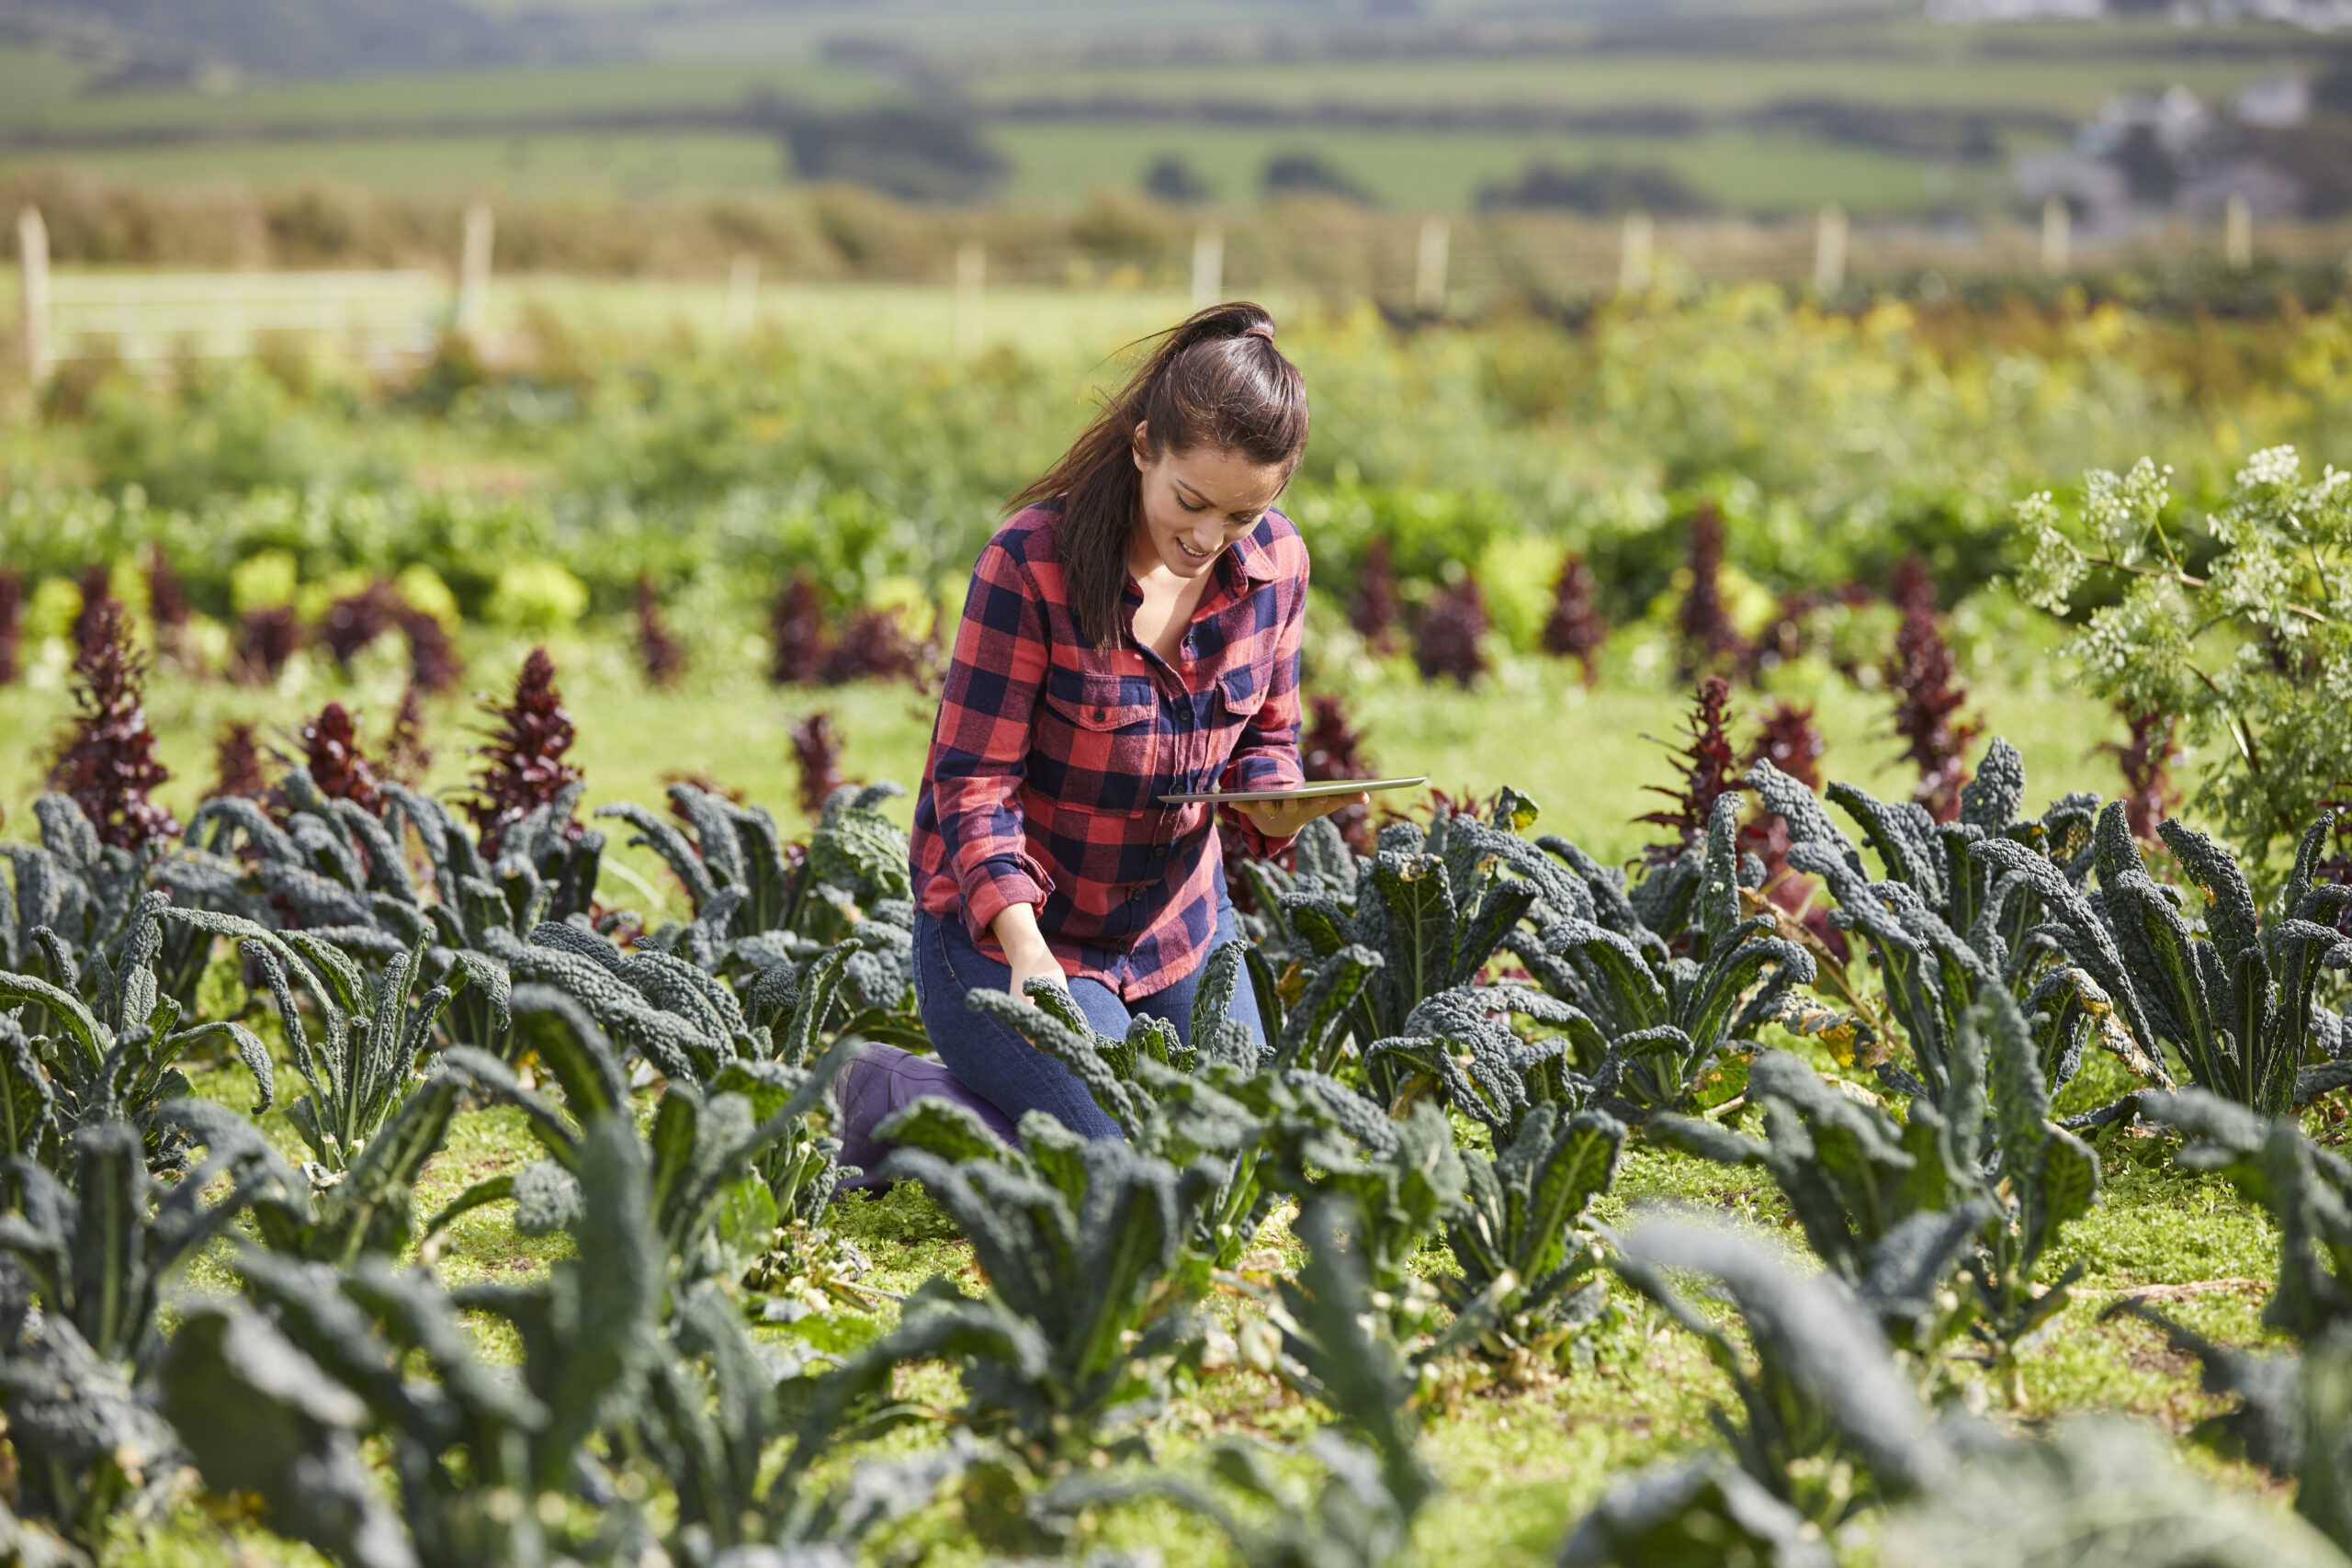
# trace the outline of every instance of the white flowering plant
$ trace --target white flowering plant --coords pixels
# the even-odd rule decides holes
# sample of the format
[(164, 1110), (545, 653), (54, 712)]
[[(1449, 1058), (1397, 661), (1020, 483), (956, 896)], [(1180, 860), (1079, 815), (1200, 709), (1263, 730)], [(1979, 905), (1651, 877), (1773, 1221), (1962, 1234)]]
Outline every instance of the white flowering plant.
[(2175, 513), (2167, 469), (2144, 457), (2125, 475), (2094, 470), (2071, 513), (2047, 491), (2027, 498), (2017, 512), (2032, 553), (2018, 581), (2024, 598), (2055, 614), (2066, 615), (2086, 585), (2120, 579), (2120, 597), (2092, 612), (2065, 649), (2089, 691), (2132, 712), (2180, 715), (2191, 744), (2212, 758), (2194, 799), (2256, 865), (2273, 873), (2323, 802), (2346, 792), (2352, 776), (2352, 476), (2329, 465), (2310, 483), (2291, 446), (2256, 452), (2239, 472), (2226, 500), (2194, 531)]

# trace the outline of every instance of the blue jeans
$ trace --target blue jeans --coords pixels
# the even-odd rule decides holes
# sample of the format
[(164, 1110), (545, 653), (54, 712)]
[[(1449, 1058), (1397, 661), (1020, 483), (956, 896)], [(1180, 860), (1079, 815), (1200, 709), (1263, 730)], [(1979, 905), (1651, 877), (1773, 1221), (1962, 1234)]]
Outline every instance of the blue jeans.
[[(1028, 1110), (1046, 1110), (1067, 1127), (1090, 1138), (1120, 1137), (1120, 1130), (1063, 1062), (1037, 1049), (1002, 1021), (967, 1009), (965, 997), (975, 988), (1006, 992), (1011, 983), (1011, 968), (980, 952), (960, 917), (941, 918), (919, 910), (914, 919), (915, 989), (922, 1023), (935, 1052), (959, 1083), (996, 1106), (1016, 1122)], [(1163, 1019), (1188, 1040), (1190, 1014), (1200, 977), (1200, 969), (1129, 1007), (1107, 986), (1091, 978), (1072, 978), (1069, 984), (1075, 1005), (1096, 1032), (1123, 1039), (1135, 1015)], [(1246, 981), (1237, 988), (1227, 1011), (1263, 1044), (1264, 1033), (1252, 990)], [(1229, 902), (1220, 901), (1216, 930), (1207, 952), (1239, 938)]]

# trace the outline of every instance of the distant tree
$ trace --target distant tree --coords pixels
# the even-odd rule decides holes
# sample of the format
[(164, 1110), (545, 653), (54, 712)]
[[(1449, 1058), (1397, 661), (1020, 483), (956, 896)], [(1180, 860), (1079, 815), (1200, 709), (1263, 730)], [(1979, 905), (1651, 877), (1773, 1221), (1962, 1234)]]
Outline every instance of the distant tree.
[(1559, 209), (1594, 214), (1615, 214), (1636, 209), (1660, 214), (1685, 215), (1712, 211), (1714, 204), (1673, 170), (1661, 166), (1601, 161), (1573, 169), (1539, 159), (1527, 164), (1515, 183), (1484, 186), (1476, 200), (1480, 209)]
[(1266, 163), (1261, 177), (1262, 189), (1269, 197), (1300, 195), (1323, 195), (1365, 206), (1377, 205), (1374, 197), (1351, 177), (1316, 153), (1297, 151), (1273, 154)]
[(1003, 155), (981, 140), (976, 122), (966, 117), (927, 108), (886, 107), (830, 116), (795, 118), (784, 131), (794, 172), (804, 181), (844, 181), (864, 186), (909, 201), (967, 202), (989, 195), (1001, 182), (1011, 166)]
[(1215, 198), (1216, 191), (1182, 154), (1167, 153), (1157, 157), (1146, 170), (1143, 179), (1143, 189), (1154, 199), (1172, 205), (1190, 205), (1206, 202)]

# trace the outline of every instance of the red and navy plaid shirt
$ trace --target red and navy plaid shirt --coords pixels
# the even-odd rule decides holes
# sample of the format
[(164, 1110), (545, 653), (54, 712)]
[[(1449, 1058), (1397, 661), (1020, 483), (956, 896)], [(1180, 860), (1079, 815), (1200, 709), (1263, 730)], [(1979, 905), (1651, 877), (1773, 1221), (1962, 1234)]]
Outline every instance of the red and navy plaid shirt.
[[(910, 858), (921, 907), (939, 917), (960, 916), (987, 953), (1001, 954), (989, 929), (1011, 904), (1036, 905), (1040, 928), (1068, 974), (1099, 979), (1126, 999), (1148, 996), (1182, 978), (1203, 961), (1215, 927), (1219, 859), (1211, 807), (1159, 805), (1160, 794), (1298, 786), (1305, 779), (1298, 750), (1298, 662), (1310, 563), (1296, 525), (1275, 511), (1220, 556), (1172, 666), (1133, 637), (1132, 618), (1141, 596), (1131, 581), (1123, 600), (1119, 645), (1105, 652), (1085, 641), (1068, 600), (1051, 531), (1058, 509), (1050, 502), (1011, 518), (979, 557), (956, 637), (915, 813)], [(1267, 840), (1239, 813), (1229, 814), (1254, 854), (1276, 853), (1290, 841)]]

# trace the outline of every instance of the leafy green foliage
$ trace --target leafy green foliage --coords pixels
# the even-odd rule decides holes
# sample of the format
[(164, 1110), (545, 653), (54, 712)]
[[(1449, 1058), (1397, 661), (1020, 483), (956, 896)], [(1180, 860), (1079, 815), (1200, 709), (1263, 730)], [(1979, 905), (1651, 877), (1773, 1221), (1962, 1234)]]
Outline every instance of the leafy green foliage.
[[(646, 1131), (643, 1153), (653, 1231), (684, 1280), (741, 1278), (751, 1268), (785, 1215), (812, 1218), (831, 1196), (835, 1142), (817, 1136), (809, 1123), (850, 1050), (838, 1045), (806, 1068), (768, 1062), (735, 1062), (704, 1084), (677, 1079), (667, 1085)], [(426, 1227), (435, 1235), (458, 1214), (492, 1202), (515, 1201), (517, 1225), (528, 1235), (575, 1226), (582, 1213), (573, 1194), (584, 1187), (593, 1153), (588, 1134), (601, 1119), (627, 1115), (630, 1100), (619, 1056), (589, 1013), (560, 990), (525, 985), (514, 996), (517, 1031), (561, 1089), (561, 1106), (523, 1084), (507, 1066), (482, 1053), (453, 1047), (450, 1063), (494, 1096), (520, 1108), (548, 1162), (478, 1182), (451, 1201)]]
[[(5, 1166), (11, 1203), (0, 1221), (0, 1407), (5, 1407), (22, 1479), (19, 1503), (87, 1547), (101, 1538), (107, 1516), (168, 1481), (177, 1445), (143, 1401), (159, 1350), (158, 1313), (167, 1284), (254, 1201), (283, 1193), (289, 1179), (275, 1157), (256, 1159), (242, 1139), (219, 1137), (207, 1158), (167, 1187), (150, 1177), (141, 1131), (115, 1121), (85, 1125), (70, 1135), (62, 1176), (21, 1156)], [(253, 1131), (226, 1109), (205, 1107), (208, 1124)]]
[(1210, 1178), (1197, 1166), (1182, 1171), (1113, 1140), (1086, 1141), (1041, 1111), (1022, 1118), (1020, 1151), (1007, 1147), (963, 1108), (926, 1099), (884, 1122), (877, 1134), (899, 1146), (884, 1165), (884, 1174), (918, 1179), (956, 1219), (987, 1280), (988, 1295), (973, 1302), (936, 1278), (909, 1298), (901, 1327), (866, 1354), (878, 1358), (951, 1357), (970, 1397), (966, 1418), (983, 1433), (1002, 1433), (1033, 1469), (1043, 1472), (1080, 1461), (1106, 1440), (1118, 1450), (1141, 1447), (1133, 1427), (1165, 1402), (1169, 1363), (1199, 1339), (1178, 1266), (1186, 1217)]
[(230, 1021), (180, 1026), (181, 1003), (160, 991), (155, 966), (166, 949), (164, 915), (187, 922), (226, 918), (171, 909), (165, 894), (156, 890), (141, 897), (134, 919), (108, 953), (93, 953), (87, 970), (78, 968), (60, 944), (49, 947), (51, 967), (62, 976), (62, 986), (29, 976), (0, 974), (0, 1006), (18, 1006), (40, 1033), (28, 1034), (20, 1019), (0, 1012), (0, 1128), (11, 1156), (59, 1160), (67, 1135), (83, 1125), (122, 1121), (141, 1128), (152, 1164), (164, 1169), (176, 1168), (186, 1155), (158, 1111), (188, 1088), (174, 1064), (183, 1051), (215, 1034), (227, 1034), (261, 1088), (257, 1111), (271, 1103), (274, 1077), (269, 1055), (253, 1032)]
[(1280, 1281), (1273, 1316), (1283, 1334), (1282, 1376), (1330, 1409), (1338, 1420), (1306, 1445), (1325, 1472), (1321, 1485), (1310, 1500), (1282, 1481), (1262, 1446), (1245, 1439), (1221, 1442), (1211, 1449), (1211, 1471), (1223, 1486), (1272, 1521), (1261, 1525), (1228, 1506), (1216, 1492), (1185, 1478), (1162, 1476), (1066, 1485), (1059, 1494), (1073, 1504), (1151, 1495), (1165, 1498), (1214, 1522), (1249, 1568), (1376, 1568), (1400, 1560), (1415, 1517), (1440, 1487), (1419, 1450), (1412, 1373), (1395, 1347), (1370, 1330), (1376, 1320), (1372, 1288), (1345, 1200), (1326, 1198), (1307, 1209), (1299, 1226), (1310, 1254), (1297, 1279)]
[(2022, 759), (2005, 740), (1994, 739), (1960, 796), (1958, 820), (1938, 823), (1917, 803), (1885, 803), (1846, 783), (1831, 783), (1826, 793), (1858, 823), (1886, 871), (1885, 881), (1868, 880), (1859, 847), (1831, 822), (1812, 792), (1761, 760), (1748, 772), (1747, 784), (1788, 827), (1790, 866), (1822, 878), (1837, 906), (1831, 919), (1866, 942), (1894, 1021), (1910, 1047), (1916, 1077), (1889, 1066), (1880, 1076), (1905, 1093), (1917, 1083), (1936, 1097), (1950, 1084), (1952, 1043), (1969, 1009), (1988, 989), (2000, 988), (2019, 1002), (2034, 1023), (2044, 1078), (2053, 1092), (2073, 1078), (2086, 1044), (2095, 1040), (2143, 1075), (2163, 1081), (2164, 1068), (2127, 1004), (2115, 999), (2121, 971), (2101, 953), (2068, 941), (2067, 931), (2097, 923), (2082, 894), (2090, 869), (2096, 795), (2068, 795), (2036, 819), (2018, 818), (2026, 788)]
[(1608, 1304), (1599, 1240), (1582, 1225), (1592, 1201), (1612, 1189), (1627, 1133), (1621, 1122), (1598, 1111), (1563, 1117), (1549, 1104), (1535, 1107), (1492, 1161), (1473, 1150), (1464, 1155), (1467, 1179), (1464, 1203), (1447, 1224), (1448, 1238), (1463, 1273), (1442, 1277), (1439, 1290), (1458, 1314), (1445, 1343), (1470, 1342), (1491, 1357), (1507, 1359), (1520, 1351), (1557, 1356), (1577, 1332), (1599, 1319)]
[(2018, 582), (2027, 601), (2063, 615), (2092, 580), (2119, 587), (2117, 600), (2095, 610), (2066, 649), (2090, 695), (2120, 703), (2130, 711), (2181, 716), (2189, 743), (2220, 758), (2192, 802), (2217, 816), (2229, 840), (2244, 848), (2266, 888), (2276, 882), (2273, 846), (2294, 840), (2337, 781), (2352, 776), (2352, 714), (2341, 698), (2352, 673), (2352, 626), (2344, 618), (2341, 586), (2352, 547), (2352, 477), (2330, 468), (2306, 484), (2295, 449), (2278, 446), (2247, 457), (2230, 491), (2194, 534), (2172, 514), (2171, 471), (2144, 457), (2125, 475), (2093, 470), (2071, 515), (2046, 491), (2018, 503), (2018, 524), (2033, 537), (2032, 559)]
[[(1655, 1134), (1668, 1145), (1709, 1160), (1759, 1166), (1772, 1176), (1816, 1254), (1895, 1343), (1925, 1354), (1962, 1327), (1974, 1336), (2022, 1400), (2016, 1346), (2064, 1307), (2082, 1264), (2045, 1280), (2044, 1263), (2063, 1227), (2086, 1214), (2098, 1198), (2101, 1173), (2097, 1155), (2073, 1134), (2053, 1124), (2030, 1032), (2007, 992), (1988, 988), (1954, 1039), (1950, 1085), (1941, 1100), (1914, 1096), (1903, 1124), (1832, 1089), (1792, 1056), (1767, 1052), (1751, 1067), (1748, 1090), (1764, 1107), (1767, 1137), (1759, 1141), (1703, 1122), (1660, 1118)], [(1968, 1300), (1944, 1301), (1945, 1279), (1964, 1258), (1970, 1262)]]
[(1689, 953), (1679, 957), (1600, 867), (1563, 840), (1546, 839), (1543, 847), (1568, 863), (1569, 874), (1548, 869), (1539, 882), (1544, 922), (1540, 945), (1521, 942), (1513, 949), (1551, 995), (1572, 1004), (1580, 1016), (1568, 1021), (1569, 1065), (1628, 1117), (1689, 1107), (1702, 1094), (1707, 1075), (1733, 1048), (1778, 1014), (1790, 989), (1815, 978), (1815, 960), (1804, 949), (1777, 935), (1772, 916), (1741, 916), (1736, 796), (1724, 795), (1714, 805), (1703, 858), (1687, 854), (1669, 876), (1696, 874)]
[[(1832, 1560), (1823, 1529), (1875, 1500), (1891, 1505), (1877, 1533), (1889, 1561), (1964, 1568), (2090, 1564), (2331, 1565), (2343, 1561), (2315, 1532), (2243, 1500), (2216, 1495), (2166, 1457), (2154, 1438), (2128, 1420), (2072, 1419), (2046, 1436), (2013, 1439), (1930, 1422), (1910, 1382), (1846, 1288), (1828, 1276), (1795, 1277), (1758, 1241), (1683, 1222), (1657, 1222), (1629, 1239), (1623, 1271), (1702, 1339), (1735, 1382), (1747, 1424), (1718, 1419), (1732, 1448), (1731, 1463), (1714, 1455), (1663, 1465), (1622, 1483), (1578, 1525), (1561, 1559), (1576, 1568), (1748, 1561), (1793, 1568), (1825, 1568)], [(1744, 1316), (1757, 1357), (1751, 1372), (1728, 1337), (1675, 1296), (1662, 1271), (1689, 1269), (1719, 1279)]]
[[(2056, 942), (2085, 968), (2100, 965), (2120, 1011), (2148, 1041), (2169, 1044), (2195, 1085), (2265, 1115), (2277, 1115), (2352, 1078), (2352, 1066), (2336, 1060), (2346, 1050), (2342, 1021), (2317, 1001), (2321, 970), (2352, 965), (2352, 945), (2332, 923), (2352, 901), (2352, 887), (2319, 885), (2316, 872), (2334, 818), (2326, 813), (2306, 833), (2279, 897), (2283, 918), (2260, 920), (2250, 885), (2231, 853), (2197, 830), (2168, 820), (2159, 829), (2184, 872), (2205, 896), (2204, 935), (2194, 932), (2166, 888), (2150, 878), (2119, 802), (2100, 814), (2094, 850), (2102, 897), (2095, 913), (2077, 909), (2054, 924)], [(2307, 1072), (2302, 1064), (2314, 1054), (2326, 1059)]]

